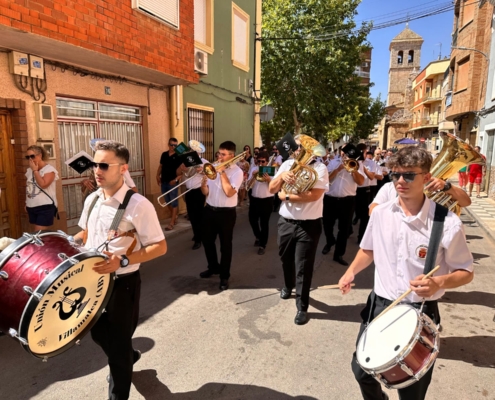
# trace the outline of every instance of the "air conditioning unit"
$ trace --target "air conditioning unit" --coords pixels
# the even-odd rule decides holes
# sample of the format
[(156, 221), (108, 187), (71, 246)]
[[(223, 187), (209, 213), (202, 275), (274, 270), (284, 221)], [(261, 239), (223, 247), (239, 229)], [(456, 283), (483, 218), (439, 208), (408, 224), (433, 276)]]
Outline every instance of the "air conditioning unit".
[(55, 134), (54, 130), (55, 130), (54, 118), (52, 105), (40, 103), (34, 103), (35, 114), (37, 130), (39, 140), (46, 140), (53, 141)]
[(194, 53), (194, 64), (195, 72), (196, 72), (203, 75), (207, 75), (208, 73), (208, 53), (205, 52), (201, 50), (195, 48)]

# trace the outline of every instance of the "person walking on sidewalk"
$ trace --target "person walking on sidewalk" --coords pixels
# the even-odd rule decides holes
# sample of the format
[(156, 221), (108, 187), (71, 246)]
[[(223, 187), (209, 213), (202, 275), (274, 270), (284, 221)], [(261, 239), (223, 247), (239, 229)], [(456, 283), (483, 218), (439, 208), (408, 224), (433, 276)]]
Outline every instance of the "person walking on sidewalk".
[[(480, 163), (475, 163), (468, 166), (469, 186), (469, 196), (472, 196), (473, 185), (476, 185), (477, 198), (481, 198), (480, 190), (483, 177), (485, 173), (485, 168), (484, 164)], [(475, 150), (480, 153), (481, 149), (479, 146), (475, 146)], [(481, 156), (485, 159), (484, 155)]]

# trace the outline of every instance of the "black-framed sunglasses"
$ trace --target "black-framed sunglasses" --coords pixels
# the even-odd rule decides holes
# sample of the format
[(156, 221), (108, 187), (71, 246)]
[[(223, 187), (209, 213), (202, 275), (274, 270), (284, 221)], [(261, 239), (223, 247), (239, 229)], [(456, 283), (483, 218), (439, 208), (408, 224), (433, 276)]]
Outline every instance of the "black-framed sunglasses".
[(265, 163), (268, 161), (264, 160), (259, 160), (258, 158), (258, 163)]
[(397, 181), (400, 179), (401, 175), (405, 182), (410, 183), (414, 181), (416, 176), (417, 175), (421, 175), (425, 173), (423, 172), (419, 173), (407, 172), (401, 173), (403, 172), (392, 172), (390, 173), (390, 177), (393, 181)]
[(89, 162), (88, 165), (91, 166), (89, 167), (94, 169), (98, 168), (103, 171), (107, 171), (108, 170), (110, 166), (120, 165), (124, 165), (121, 163), (103, 163)]
[(177, 147), (178, 145), (179, 144), (170, 143), (169, 146), (172, 147)]
[(25, 156), (26, 160), (33, 159), (37, 156), (34, 154), (30, 154), (32, 155), (27, 155)]

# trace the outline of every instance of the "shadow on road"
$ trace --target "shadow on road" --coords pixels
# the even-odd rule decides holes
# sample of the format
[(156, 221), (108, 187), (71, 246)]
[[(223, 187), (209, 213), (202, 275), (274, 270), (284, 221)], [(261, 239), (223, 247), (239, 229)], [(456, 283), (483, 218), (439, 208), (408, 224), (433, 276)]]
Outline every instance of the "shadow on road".
[(320, 311), (322, 313), (317, 313), (309, 312), (308, 314), (311, 319), (332, 320), (336, 321), (351, 322), (361, 323), (360, 313), (366, 304), (348, 305), (344, 305), (332, 306), (317, 300), (311, 297), (310, 301), (310, 305)]
[(220, 400), (234, 399), (253, 400), (288, 400), (292, 399), (303, 400), (317, 400), (316, 398), (308, 396), (291, 396), (268, 388), (251, 385), (241, 385), (221, 383), (208, 383), (202, 386), (197, 390), (193, 392), (172, 393), (165, 384), (159, 380), (156, 370), (152, 369), (138, 371), (133, 373), (133, 383), (138, 392), (147, 400), (207, 400), (211, 399)]
[(483, 236), (475, 235), (466, 235), (466, 237), (467, 241), (474, 240), (480, 240), (485, 238)]
[(449, 337), (441, 338), (441, 344), (438, 358), (443, 359), (456, 360), (471, 364), (478, 367), (489, 368), (495, 368), (495, 360), (493, 356), (493, 350), (495, 347), (495, 337), (491, 336), (471, 336), (469, 337)]
[(474, 263), (476, 263), (481, 260), (485, 258), (489, 258), (490, 256), (490, 255), (479, 253), (472, 253), (473, 259), (474, 259)]
[(444, 303), (452, 303), (470, 305), (477, 305), (486, 306), (491, 308), (495, 308), (495, 294), (491, 293), (476, 291), (465, 292), (447, 291), (440, 301)]

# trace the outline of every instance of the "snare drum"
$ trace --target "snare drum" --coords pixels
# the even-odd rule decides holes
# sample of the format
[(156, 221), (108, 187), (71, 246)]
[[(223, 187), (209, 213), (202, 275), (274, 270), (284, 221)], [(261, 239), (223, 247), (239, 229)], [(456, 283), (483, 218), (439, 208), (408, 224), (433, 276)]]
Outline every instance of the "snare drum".
[(356, 355), (357, 361), (362, 369), (390, 389), (402, 389), (418, 381), (432, 366), (438, 355), (440, 343), (440, 336), (435, 324), (429, 317), (410, 305), (403, 304), (396, 306), (377, 319), (371, 322), (359, 339)]
[(113, 285), (113, 274), (100, 275), (92, 270), (94, 264), (103, 260), (105, 256), (96, 251), (80, 252), (63, 232), (45, 232), (34, 235), (25, 234), (6, 248), (0, 254), (0, 330), (18, 339), (24, 349), (36, 357), (46, 360), (63, 352), (78, 342), (92, 327), (103, 311), (110, 296)]

